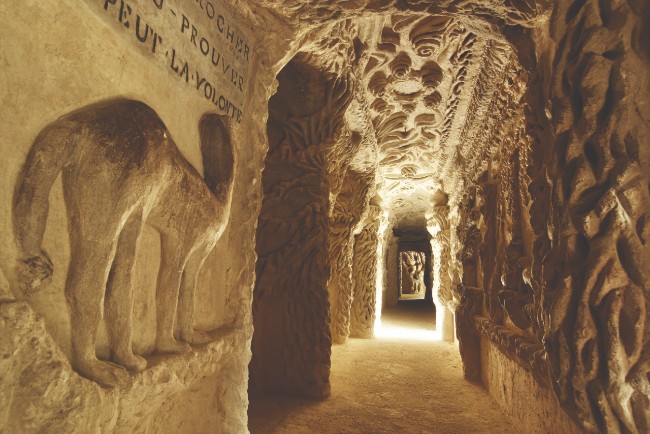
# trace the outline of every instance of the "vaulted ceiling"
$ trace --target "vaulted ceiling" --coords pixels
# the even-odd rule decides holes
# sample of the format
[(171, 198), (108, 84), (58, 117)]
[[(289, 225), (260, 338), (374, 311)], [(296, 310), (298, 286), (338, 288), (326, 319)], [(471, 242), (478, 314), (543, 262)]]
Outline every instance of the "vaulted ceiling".
[(272, 5), (280, 17), (290, 23), (300, 23), (299, 28), (306, 30), (302, 50), (309, 52), (315, 63), (321, 63), (327, 69), (340, 73), (346, 62), (354, 66), (356, 83), (356, 95), (347, 116), (350, 128), (365, 137), (365, 146), (359, 148), (359, 159), (367, 163), (374, 159), (377, 176), (377, 194), (382, 207), (387, 210), (394, 225), (406, 229), (425, 229), (427, 213), (436, 205), (445, 205), (449, 196), (459, 196), (467, 179), (479, 174), (497, 144), (499, 113), (507, 108), (507, 96), (498, 90), (521, 80), (522, 70), (503, 30), (511, 26), (531, 26), (545, 11), (544, 2), (495, 0), (480, 2), (442, 0), (437, 2), (377, 0), (323, 1), (285, 1), (259, 0), (266, 5)]

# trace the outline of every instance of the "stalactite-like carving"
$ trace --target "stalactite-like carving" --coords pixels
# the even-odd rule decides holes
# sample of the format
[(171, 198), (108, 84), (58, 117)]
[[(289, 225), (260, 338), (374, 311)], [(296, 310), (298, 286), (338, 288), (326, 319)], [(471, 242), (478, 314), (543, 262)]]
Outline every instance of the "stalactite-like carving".
[(370, 194), (371, 181), (375, 176), (350, 170), (346, 173), (343, 189), (338, 197), (330, 219), (329, 253), (331, 272), (331, 276), (328, 286), (331, 309), (331, 332), (333, 342), (337, 344), (345, 343), (350, 333), (350, 319), (353, 289), (352, 263), (355, 231), (368, 209)]
[[(325, 156), (338, 141), (344, 125), (344, 113), (353, 96), (349, 79), (327, 76), (297, 59), (281, 72), (279, 92), (269, 103), (270, 118), (268, 129), (270, 147), (263, 176), (264, 199), (258, 225), (257, 242), (257, 280), (254, 292), (253, 314), (255, 329), (252, 345), (253, 357), (250, 367), (252, 388), (280, 389), (321, 398), (330, 394), (329, 377), (331, 346), (327, 284), (329, 277), (328, 235), (329, 231), (329, 175)], [(307, 100), (303, 98), (305, 92), (313, 96)]]
[(380, 218), (382, 212), (380, 206), (370, 205), (368, 213), (361, 232), (354, 238), (353, 273), (353, 297), (351, 313), (350, 337), (372, 338), (376, 313), (375, 311), (377, 287), (378, 251)]

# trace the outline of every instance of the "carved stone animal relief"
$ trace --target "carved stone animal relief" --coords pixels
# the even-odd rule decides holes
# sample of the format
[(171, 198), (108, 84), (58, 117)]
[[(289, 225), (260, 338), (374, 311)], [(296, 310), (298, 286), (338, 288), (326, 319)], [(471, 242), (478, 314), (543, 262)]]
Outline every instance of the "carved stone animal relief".
[[(204, 261), (219, 239), (228, 221), (232, 198), (235, 162), (228, 124), (219, 115), (207, 114), (201, 119), (199, 127), (205, 166), (205, 180), (182, 156), (165, 125), (152, 108), (141, 102), (123, 99), (115, 99), (88, 106), (66, 115), (44, 128), (33, 143), (16, 188), (13, 207), (13, 221), (20, 257), (17, 266), (20, 288), (15, 288), (16, 297), (21, 299), (38, 289), (39, 283), (53, 271), (48, 255), (41, 250), (47, 217), (49, 191), (61, 171), (70, 231), (71, 255), (65, 290), (69, 306), (72, 341), (72, 365), (81, 374), (105, 386), (125, 385), (129, 378), (127, 371), (142, 371), (147, 365), (146, 359), (132, 352), (133, 329), (132, 314), (134, 293), (138, 291), (133, 285), (134, 262), (143, 225), (148, 223), (160, 233), (162, 251), (157, 290), (157, 329), (155, 351), (163, 353), (181, 353), (189, 350), (191, 345), (210, 342), (211, 336), (193, 328), (194, 297), (197, 275)], [(96, 339), (102, 311), (106, 321), (110, 344), (111, 360), (97, 360)]]

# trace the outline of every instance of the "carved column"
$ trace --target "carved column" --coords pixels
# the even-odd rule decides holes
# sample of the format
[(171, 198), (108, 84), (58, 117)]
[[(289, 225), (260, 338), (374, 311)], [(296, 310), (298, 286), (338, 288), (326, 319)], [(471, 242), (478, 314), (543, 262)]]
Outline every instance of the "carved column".
[(480, 335), (474, 327), (474, 317), (481, 314), (483, 302), (483, 290), (478, 288), (480, 264), (478, 262), (478, 253), (480, 238), (480, 214), (475, 210), (476, 196), (476, 191), (466, 192), (459, 206), (459, 225), (456, 227), (457, 241), (461, 247), (457, 254), (457, 260), (461, 265), (460, 280), (455, 289), (455, 294), (460, 300), (455, 312), (455, 322), (459, 345), (459, 349), (463, 363), (464, 377), (470, 381), (481, 382), (481, 354)]
[(333, 78), (298, 60), (294, 60), (278, 75), (279, 91), (270, 101), (268, 128), (269, 146), (263, 178), (264, 197), (257, 230), (257, 281), (254, 289), (253, 314), (255, 331), (252, 343), (253, 356), (250, 367), (251, 389), (273, 389), (294, 392), (317, 398), (327, 397), (330, 392), (329, 382), (331, 342), (327, 285), (329, 278), (328, 236), (329, 232), (329, 184), (325, 156), (327, 147), (336, 143), (343, 125), (343, 115), (352, 95), (347, 80)]
[(382, 211), (379, 206), (371, 205), (362, 230), (354, 239), (353, 272), (354, 290), (351, 313), (350, 337), (372, 338), (376, 315), (377, 277), (379, 256), (378, 258), (380, 219)]
[(384, 282), (385, 287), (384, 302), (384, 306), (394, 306), (398, 304), (399, 286), (398, 277), (399, 265), (398, 252), (399, 248), (398, 243), (398, 238), (394, 236), (391, 226), (387, 232), (385, 237), (384, 254), (385, 279)]
[(350, 314), (351, 310), (353, 281), (352, 272), (352, 262), (355, 231), (368, 207), (370, 183), (375, 178), (369, 174), (349, 170), (346, 175), (342, 191), (338, 196), (330, 220), (329, 252), (331, 272), (331, 276), (328, 286), (331, 310), (331, 331), (333, 343), (340, 344), (345, 343), (350, 333)]
[(453, 299), (450, 274), (451, 255), (450, 246), (449, 206), (435, 206), (427, 222), (427, 229), (431, 235), (431, 242), (433, 261), (433, 300), (436, 307), (436, 329), (444, 341), (454, 341), (454, 336), (453, 313), (449, 307)]

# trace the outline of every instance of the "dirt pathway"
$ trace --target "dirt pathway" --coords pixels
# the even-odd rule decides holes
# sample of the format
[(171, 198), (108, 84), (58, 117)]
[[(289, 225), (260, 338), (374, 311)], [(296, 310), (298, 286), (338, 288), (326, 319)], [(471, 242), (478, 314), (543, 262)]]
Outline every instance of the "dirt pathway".
[[(315, 402), (286, 397), (259, 397), (251, 399), (249, 414), (249, 427), (252, 434), (273, 433), (493, 433), (505, 434), (517, 432), (505, 419), (495, 403), (482, 388), (467, 382), (462, 377), (462, 368), (457, 346), (452, 344), (423, 340), (433, 334), (432, 311), (419, 308), (408, 311), (401, 307), (384, 312), (382, 330), (386, 336), (371, 340), (351, 339), (346, 345), (334, 346), (332, 358), (332, 396), (324, 402)], [(410, 328), (410, 341), (395, 337), (396, 333)]]

